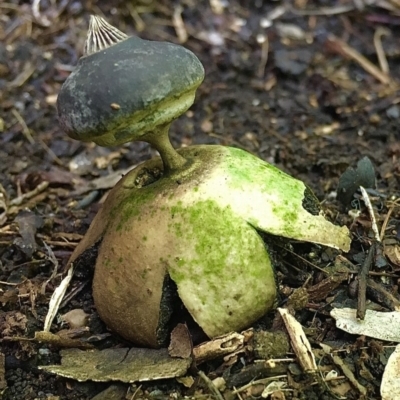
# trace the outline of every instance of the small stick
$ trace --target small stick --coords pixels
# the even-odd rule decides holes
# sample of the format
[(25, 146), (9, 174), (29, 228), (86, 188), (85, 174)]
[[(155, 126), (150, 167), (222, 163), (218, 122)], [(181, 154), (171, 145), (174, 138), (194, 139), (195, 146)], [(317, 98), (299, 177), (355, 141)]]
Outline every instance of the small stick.
[(390, 207), (383, 223), (381, 229), (380, 236), (380, 240), (382, 241), (384, 237), (386, 228), (388, 224), (390, 217), (396, 207), (396, 206), (400, 206), (400, 198), (398, 199), (396, 199)]
[(63, 166), (64, 164), (64, 163), (54, 152), (51, 148), (49, 148), (47, 144), (39, 137), (39, 142), (42, 147), (48, 154), (53, 161), (60, 166)]
[(40, 3), (41, 0), (33, 0), (32, 7), (32, 13), (38, 23), (45, 27), (49, 27), (51, 25), (51, 21), (44, 15), (41, 14), (39, 9)]
[(35, 142), (25, 121), (18, 111), (14, 108), (10, 110), (14, 116), (22, 127), (22, 132), (25, 137), (31, 145), (35, 143)]
[[(239, 400), (243, 400), (243, 398), (240, 393), (235, 394), (238, 396)], [(236, 389), (235, 386), (234, 389)]]
[(388, 36), (390, 35), (390, 31), (382, 27), (378, 27), (374, 34), (374, 38), (373, 39), (380, 67), (383, 73), (388, 74), (389, 74), (389, 67), (385, 53), (383, 49), (382, 42), (381, 40), (382, 36)]
[(139, 13), (135, 7), (131, 2), (127, 2), (126, 5), (127, 9), (128, 9), (131, 16), (135, 23), (136, 30), (139, 32), (141, 32), (145, 29), (146, 25)]
[(21, 73), (14, 79), (6, 85), (10, 88), (13, 88), (20, 87), (27, 81), (36, 70), (36, 65), (30, 62), (27, 62), (24, 67)]
[(371, 246), (369, 250), (368, 255), (364, 261), (360, 272), (358, 276), (358, 290), (357, 307), (357, 311), (356, 315), (358, 319), (363, 320), (365, 319), (366, 309), (366, 299), (367, 279), (370, 268), (374, 258), (376, 247), (376, 241)]
[(392, 311), (400, 311), (400, 301), (391, 293), (387, 290), (380, 284), (371, 279), (367, 279), (367, 288), (369, 296), (373, 298), (376, 302), (388, 308)]
[[(315, 9), (307, 9), (303, 10), (292, 7), (288, 7), (290, 11), (297, 15), (308, 16), (320, 16), (335, 15), (347, 13), (357, 8), (354, 0), (353, 4), (345, 4), (337, 6), (329, 7), (323, 7)], [(367, 6), (373, 4), (377, 0), (364, 0), (364, 5)]]
[(358, 319), (363, 320), (365, 319), (366, 309), (366, 301), (367, 279), (371, 265), (375, 256), (376, 250), (376, 244), (381, 242), (379, 233), (372, 204), (369, 197), (367, 192), (364, 187), (360, 186), (360, 188), (363, 200), (368, 210), (370, 217), (373, 231), (376, 242), (371, 245), (368, 255), (363, 264), (359, 275), (358, 276), (358, 290), (357, 311), (356, 315)]
[(203, 371), (199, 371), (198, 374), (204, 382), (211, 393), (215, 396), (217, 400), (224, 400), (224, 399), (221, 393), (216, 387), (214, 383), (207, 377)]
[[(287, 379), (287, 375), (278, 375), (270, 377), (264, 378), (257, 380), (253, 380), (245, 385), (239, 388), (235, 388), (232, 392), (232, 394), (237, 394), (244, 391), (253, 386), (260, 384), (266, 384), (266, 383), (280, 379)], [(289, 361), (293, 361), (293, 358), (292, 360)]]
[(325, 344), (320, 343), (320, 345), (326, 354), (329, 354), (334, 364), (335, 364), (341, 369), (343, 373), (354, 387), (364, 396), (368, 393), (366, 387), (359, 383), (356, 378), (354, 374), (351, 370), (339, 356), (332, 353), (332, 348), (329, 346)]
[(376, 221), (375, 216), (373, 209), (373, 207), (367, 192), (364, 187), (360, 186), (360, 190), (362, 195), (363, 200), (368, 210), (370, 216), (372, 227), (373, 233), (374, 231), (375, 240), (380, 243), (380, 236)]
[(179, 41), (179, 43), (185, 43), (188, 39), (188, 35), (184, 22), (182, 18), (182, 13), (183, 9), (181, 5), (179, 5), (175, 7), (172, 17), (172, 22)]
[(134, 400), (134, 399), (139, 391), (142, 387), (142, 385), (141, 385), (137, 387), (130, 400)]
[(20, 284), (21, 283), (12, 283), (4, 281), (0, 281), (0, 284), (5, 285), (12, 286), (16, 286)]
[(351, 47), (343, 41), (331, 34), (328, 37), (328, 41), (332, 46), (332, 48), (338, 52), (338, 53), (348, 57), (357, 62), (363, 69), (374, 77), (379, 81), (384, 84), (389, 84), (391, 81), (390, 77), (384, 73), (365, 57), (353, 48)]
[(257, 72), (257, 76), (260, 78), (264, 77), (265, 69), (268, 59), (269, 43), (268, 36), (266, 35), (258, 35), (257, 37), (257, 41), (261, 46), (261, 57)]
[(49, 186), (49, 182), (45, 181), (42, 181), (36, 188), (29, 192), (25, 193), (10, 201), (9, 204), (11, 206), (18, 206), (22, 204), (24, 200), (30, 199), (43, 191)]

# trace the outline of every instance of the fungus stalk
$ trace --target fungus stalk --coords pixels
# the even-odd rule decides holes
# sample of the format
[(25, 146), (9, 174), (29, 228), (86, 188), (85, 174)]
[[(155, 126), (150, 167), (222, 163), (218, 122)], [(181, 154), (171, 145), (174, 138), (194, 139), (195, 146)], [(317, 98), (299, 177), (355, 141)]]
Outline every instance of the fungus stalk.
[(163, 162), (165, 172), (170, 172), (178, 170), (183, 168), (187, 161), (187, 160), (178, 153), (172, 145), (169, 138), (169, 134), (170, 123), (165, 125), (159, 126), (152, 132), (148, 133), (142, 137), (142, 140), (147, 142), (156, 149), (159, 153)]

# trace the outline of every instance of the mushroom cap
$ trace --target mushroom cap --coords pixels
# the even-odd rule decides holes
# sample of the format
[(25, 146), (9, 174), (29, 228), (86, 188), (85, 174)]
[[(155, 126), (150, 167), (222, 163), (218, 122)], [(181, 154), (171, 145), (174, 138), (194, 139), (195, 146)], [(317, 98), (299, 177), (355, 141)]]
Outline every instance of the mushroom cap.
[(181, 46), (172, 43), (142, 40), (136, 37), (130, 37), (105, 49), (81, 58), (76, 68), (63, 84), (57, 100), (59, 118), (62, 127), (70, 137), (83, 141), (92, 141), (103, 146), (112, 146), (131, 141), (140, 140), (144, 134), (154, 131), (157, 126), (169, 123), (187, 110), (193, 103), (196, 90), (204, 78), (204, 68), (196, 56), (190, 51)]

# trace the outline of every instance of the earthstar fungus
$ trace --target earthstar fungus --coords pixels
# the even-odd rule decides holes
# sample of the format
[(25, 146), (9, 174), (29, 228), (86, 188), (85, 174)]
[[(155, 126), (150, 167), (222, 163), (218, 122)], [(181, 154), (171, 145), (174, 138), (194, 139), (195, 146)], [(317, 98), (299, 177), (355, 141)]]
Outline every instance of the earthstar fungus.
[(147, 141), (159, 151), (160, 156), (142, 163), (123, 178), (110, 193), (86, 234), (71, 256), (71, 263), (87, 250), (100, 242), (92, 285), (95, 304), (100, 316), (110, 328), (132, 342), (145, 346), (156, 347), (164, 345), (168, 337), (168, 323), (175, 304), (170, 290), (175, 286), (180, 299), (193, 318), (210, 338), (249, 326), (273, 307), (277, 295), (273, 268), (267, 248), (258, 231), (289, 238), (313, 242), (344, 250), (349, 250), (350, 240), (348, 228), (335, 226), (324, 218), (314, 195), (302, 182), (293, 178), (271, 165), (240, 149), (212, 145), (192, 146), (175, 151), (170, 144), (168, 133), (170, 122), (187, 110), (193, 102), (196, 89), (204, 78), (204, 69), (194, 54), (180, 46), (126, 37), (99, 17), (92, 17), (85, 56), (79, 61), (77, 68), (64, 83), (58, 99), (58, 107), (61, 124), (71, 137), (107, 146), (136, 140)]

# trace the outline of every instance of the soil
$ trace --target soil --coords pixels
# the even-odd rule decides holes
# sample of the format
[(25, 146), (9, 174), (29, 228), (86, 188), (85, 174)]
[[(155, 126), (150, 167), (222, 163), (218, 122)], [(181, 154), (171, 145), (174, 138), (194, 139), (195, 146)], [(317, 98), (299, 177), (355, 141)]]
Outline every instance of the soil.
[[(291, 348), (286, 365), (287, 391), (276, 390), (271, 398), (302, 399), (324, 398), (379, 399), (382, 374), (395, 344), (340, 331), (329, 313), (332, 307), (356, 306), (366, 288), (367, 307), (387, 311), (398, 310), (400, 267), (400, 40), (400, 8), (396, 1), (382, 2), (324, 1), (240, 1), (236, 0), (93, 1), (29, 2), (10, 0), (0, 4), (0, 299), (0, 334), (4, 368), (0, 367), (0, 386), (3, 399), (91, 399), (112, 383), (78, 382), (41, 371), (37, 366), (59, 363), (59, 347), (33, 340), (35, 332), (42, 330), (51, 295), (65, 276), (68, 258), (87, 230), (106, 193), (127, 169), (156, 154), (146, 143), (135, 143), (113, 148), (104, 148), (71, 140), (60, 129), (57, 118), (56, 99), (61, 86), (76, 64), (83, 51), (89, 16), (94, 13), (103, 16), (121, 31), (147, 39), (181, 43), (199, 56), (207, 74), (192, 108), (171, 126), (171, 139), (176, 147), (198, 144), (219, 144), (239, 147), (253, 153), (306, 183), (321, 201), (327, 217), (337, 224), (346, 224), (352, 232), (353, 240), (350, 252), (341, 256), (348, 270), (329, 291), (320, 289), (328, 268), (337, 260), (338, 252), (307, 244), (295, 243), (281, 251), (277, 271), (281, 307), (287, 305), (303, 327), (317, 355), (320, 343), (329, 344), (354, 375), (354, 380), (324, 356), (317, 356), (320, 372), (335, 369), (340, 377), (330, 386), (303, 373)], [(97, 315), (91, 295), (92, 256), (76, 272), (59, 314), (81, 308), (89, 317), (85, 331), (98, 338), (92, 342), (98, 348), (127, 345), (106, 329)], [(120, 394), (103, 398), (164, 398), (184, 396), (205, 397), (216, 396), (194, 370), (194, 383), (188, 388), (174, 380), (117, 386)], [(234, 398), (233, 387), (241, 387), (266, 375), (243, 373), (244, 367), (256, 370), (255, 355), (245, 354), (228, 368), (220, 358), (198, 368), (212, 379), (223, 375), (231, 385), (222, 393), (226, 399)], [(370, 195), (382, 241), (368, 265), (369, 272), (361, 274), (368, 251), (376, 246), (369, 213), (357, 189), (360, 184), (366, 186)], [(269, 329), (277, 329), (279, 316), (274, 311), (270, 316)], [(253, 389), (241, 392), (242, 397), (259, 397), (262, 392)], [(67, 325), (55, 318), (51, 331), (58, 332)], [(367, 389), (363, 395), (354, 381)], [(341, 196), (336, 196), (341, 175)], [(312, 289), (321, 291), (312, 298)], [(356, 166), (366, 156), (369, 160)]]

